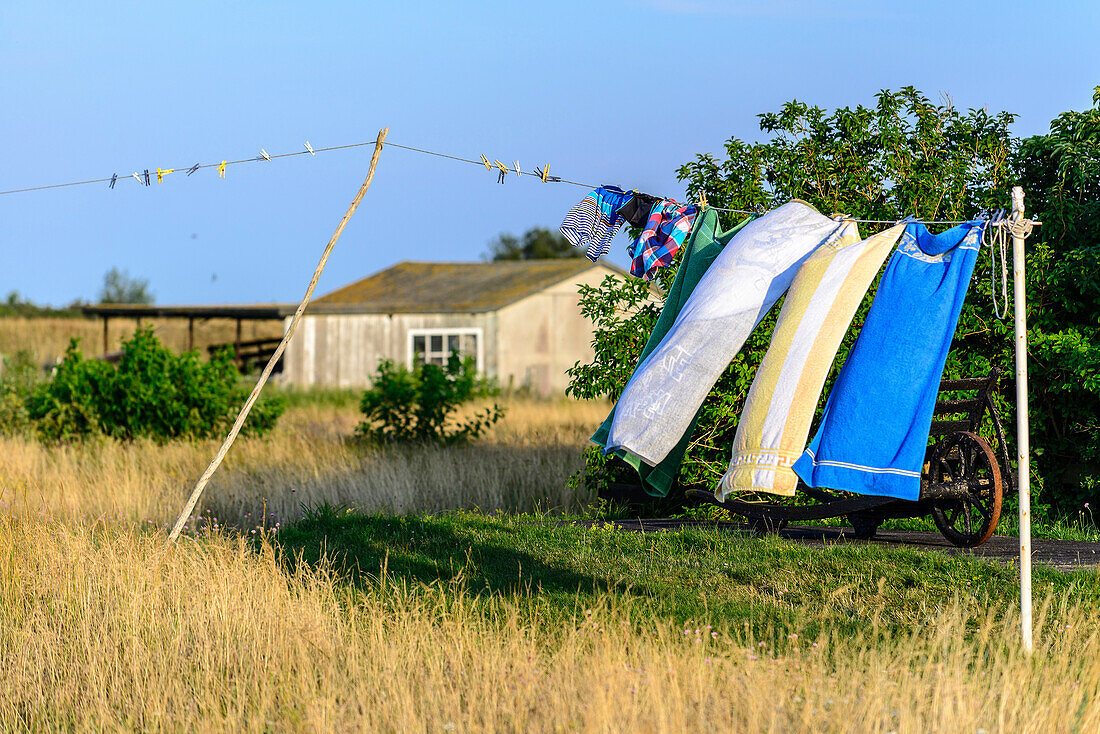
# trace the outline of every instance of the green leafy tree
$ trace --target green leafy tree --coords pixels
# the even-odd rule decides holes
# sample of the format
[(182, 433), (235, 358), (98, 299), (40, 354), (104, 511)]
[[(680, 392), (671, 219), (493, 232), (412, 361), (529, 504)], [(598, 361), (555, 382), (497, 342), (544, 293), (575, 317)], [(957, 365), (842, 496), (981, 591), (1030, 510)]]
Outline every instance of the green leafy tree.
[[(774, 207), (795, 197), (805, 200), (825, 213), (842, 212), (858, 218), (894, 221), (911, 214), (924, 219), (963, 219), (1005, 203), (1015, 177), (1015, 142), (1008, 129), (1014, 116), (1004, 112), (992, 116), (981, 109), (962, 112), (947, 102), (935, 104), (912, 87), (878, 93), (874, 105), (828, 111), (793, 100), (776, 112), (759, 115), (764, 141), (751, 143), (733, 137), (726, 142), (724, 159), (704, 153), (677, 171), (691, 199), (703, 191), (713, 206), (749, 210)], [(635, 365), (658, 312), (654, 305), (639, 297), (639, 285), (606, 280), (600, 287), (581, 290), (581, 311), (596, 324), (594, 362), (572, 368), (569, 393), (580, 398), (618, 397)], [(747, 341), (704, 402), (702, 415), (681, 469), (680, 484), (714, 486), (728, 465), (730, 448), (749, 387), (768, 345), (781, 304), (777, 304)], [(968, 336), (960, 343), (978, 350), (973, 355), (957, 347), (947, 369), (949, 374), (983, 374), (1010, 338), (1011, 326), (992, 325), (990, 292), (979, 288), (971, 295), (958, 332)], [(587, 452), (585, 482), (593, 487), (604, 481), (635, 479), (619, 465), (605, 462), (595, 447)], [(870, 294), (861, 306), (840, 349), (826, 392), (855, 340), (871, 301)], [(982, 252), (977, 271), (988, 272), (988, 252)], [(661, 276), (671, 283), (675, 266)]]
[(570, 258), (583, 257), (583, 250), (574, 247), (558, 232), (535, 226), (519, 237), (504, 232), (490, 243), (486, 258), (493, 261)]
[[(1030, 216), (1043, 222), (1028, 240), (1029, 403), (1032, 433), (1033, 462), (1047, 487), (1046, 498), (1065, 514), (1077, 513), (1085, 502), (1100, 502), (1100, 321), (1096, 318), (1100, 311), (1100, 87), (1095, 88), (1091, 110), (1065, 112), (1052, 121), (1049, 134), (1022, 140), (1019, 157)], [(1011, 345), (1002, 352), (1001, 360), (1010, 364)]]
[(113, 268), (104, 275), (104, 284), (99, 297), (100, 304), (150, 304), (154, 303), (154, 297), (149, 288), (148, 280), (130, 277), (128, 271)]
[(453, 415), (461, 405), (491, 392), (487, 384), (477, 376), (474, 359), (470, 357), (462, 359), (453, 351), (444, 366), (417, 362), (411, 370), (390, 360), (381, 360), (371, 388), (364, 392), (360, 406), (364, 418), (355, 431), (359, 437), (380, 442), (462, 444), (477, 438), (505, 415), (503, 409), (495, 404), (462, 420), (456, 420)]

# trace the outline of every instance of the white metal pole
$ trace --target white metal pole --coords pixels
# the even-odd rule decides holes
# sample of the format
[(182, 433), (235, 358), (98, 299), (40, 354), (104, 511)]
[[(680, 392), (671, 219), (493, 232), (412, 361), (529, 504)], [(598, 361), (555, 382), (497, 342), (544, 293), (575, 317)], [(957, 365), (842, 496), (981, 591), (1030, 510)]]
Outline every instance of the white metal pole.
[(1018, 490), (1019, 508), (1021, 619), (1022, 640), (1025, 652), (1030, 654), (1033, 648), (1032, 625), (1030, 490), (1028, 393), (1027, 376), (1027, 336), (1026, 315), (1024, 238), (1018, 234), (1017, 223), (1024, 219), (1024, 190), (1018, 186), (1012, 189), (1012, 213), (1008, 224), (1012, 229), (1014, 285), (1016, 390), (1017, 414)]

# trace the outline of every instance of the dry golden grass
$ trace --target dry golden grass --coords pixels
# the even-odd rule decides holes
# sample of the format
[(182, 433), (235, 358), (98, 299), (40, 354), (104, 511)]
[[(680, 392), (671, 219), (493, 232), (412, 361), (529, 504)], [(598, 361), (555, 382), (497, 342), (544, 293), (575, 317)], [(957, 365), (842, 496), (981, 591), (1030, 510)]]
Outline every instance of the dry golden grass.
[[(2, 439), (0, 457), (0, 730), (287, 731), (542, 731), (1083, 732), (1100, 730), (1100, 621), (1094, 609), (1058, 598), (1040, 600), (1035, 656), (1019, 653), (1017, 623), (1006, 603), (962, 597), (907, 633), (889, 633), (873, 624), (856, 634), (763, 631), (754, 635), (736, 619), (715, 619), (690, 629), (631, 610), (632, 597), (620, 593), (580, 607), (565, 622), (537, 590), (473, 594), (459, 578), (425, 585), (384, 571), (355, 586), (331, 568), (290, 562), (268, 536), (206, 528), (167, 548), (160, 527), (171, 521), (218, 442), (167, 444), (102, 442), (50, 448), (19, 439)], [(508, 417), (480, 443), (463, 449), (364, 449), (345, 442), (358, 418), (353, 408), (295, 407), (270, 438), (240, 440), (199, 510), (245, 528), (274, 511), (264, 524), (295, 519), (304, 503), (346, 504), (370, 510), (422, 511), (474, 506), (510, 509), (575, 505), (582, 500), (563, 489), (591, 430), (606, 414), (606, 405), (510, 402)], [(847, 607), (841, 602), (824, 610), (823, 629), (839, 628)]]
[(786, 638), (777, 650), (740, 631), (736, 620), (715, 621), (714, 636), (659, 621), (635, 626), (625, 622), (630, 610), (606, 601), (562, 624), (541, 624), (539, 610), (507, 596), (473, 597), (459, 582), (430, 586), (411, 585), (382, 574), (355, 590), (323, 567), (288, 569), (270, 544), (256, 550), (241, 538), (215, 534), (165, 550), (162, 536), (130, 526), (48, 521), (0, 516), (0, 727), (7, 730), (280, 731), (516, 731), (1090, 732), (1100, 730), (1100, 637), (1095, 614), (1047, 599), (1038, 617), (1036, 654), (1028, 661), (1017, 650), (1015, 620), (986, 621), (969, 630), (958, 610), (945, 608), (936, 625), (884, 640), (874, 626), (853, 637)]
[[(83, 352), (87, 355), (98, 355), (102, 353), (103, 329), (101, 320), (80, 318), (38, 318), (0, 317), (0, 354), (13, 354), (20, 351), (29, 351), (36, 360), (49, 363), (62, 355), (72, 338), (78, 338)], [(212, 319), (195, 322), (195, 347), (204, 354), (208, 345), (231, 343), (236, 339), (236, 321), (228, 319)], [(157, 335), (166, 346), (178, 351), (186, 350), (188, 336), (186, 319), (148, 319), (141, 323), (153, 326)], [(242, 322), (242, 341), (282, 336), (282, 322), (246, 322)], [(121, 339), (131, 337), (137, 326), (136, 320), (119, 318), (109, 320), (108, 351), (119, 350)]]
[[(344, 505), (368, 511), (426, 512), (460, 508), (507, 510), (575, 508), (585, 500), (566, 487), (568, 477), (581, 467), (581, 449), (608, 409), (605, 403), (507, 401), (507, 415), (482, 441), (468, 447), (367, 447), (348, 442), (359, 417), (354, 408), (302, 407), (289, 410), (272, 436), (262, 439), (239, 439), (206, 491), (195, 514), (243, 527), (255, 526), (266, 512), (266, 524), (282, 523), (299, 518), (304, 505)], [(220, 442), (179, 442), (162, 446), (145, 440), (130, 444), (107, 440), (68, 446), (46, 446), (19, 438), (0, 438), (0, 510), (72, 520), (102, 517), (137, 520), (161, 526), (174, 519)]]

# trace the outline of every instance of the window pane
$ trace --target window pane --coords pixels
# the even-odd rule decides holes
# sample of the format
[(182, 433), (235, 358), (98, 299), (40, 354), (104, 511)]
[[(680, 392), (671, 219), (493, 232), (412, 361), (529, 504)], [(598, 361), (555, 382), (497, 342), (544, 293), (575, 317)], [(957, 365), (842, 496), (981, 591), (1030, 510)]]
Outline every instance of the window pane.
[(431, 347), (431, 351), (436, 352), (441, 352), (443, 349), (443, 335), (432, 335), (430, 338)]
[(465, 355), (476, 356), (477, 352), (477, 337), (473, 334), (469, 334), (461, 336), (461, 345), (460, 350)]
[(443, 356), (439, 354), (432, 354), (427, 361), (428, 363), (440, 366), (444, 366), (445, 360)]
[(425, 336), (413, 336), (413, 351), (414, 357), (417, 355), (423, 355), (425, 351)]
[(447, 352), (458, 351), (460, 350), (460, 339), (459, 335), (449, 335), (447, 338)]

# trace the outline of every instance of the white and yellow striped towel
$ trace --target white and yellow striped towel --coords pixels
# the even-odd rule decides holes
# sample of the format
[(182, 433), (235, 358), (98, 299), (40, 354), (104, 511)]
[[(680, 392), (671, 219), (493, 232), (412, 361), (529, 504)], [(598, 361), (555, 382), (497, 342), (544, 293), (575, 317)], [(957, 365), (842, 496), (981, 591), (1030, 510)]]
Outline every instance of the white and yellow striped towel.
[(799, 479), (790, 467), (804, 450), (814, 412), (833, 359), (859, 305), (883, 263), (904, 230), (904, 222), (860, 242), (856, 223), (850, 222), (827, 243), (823, 244), (802, 264), (787, 295), (769, 346), (748, 394), (735, 437), (731, 462), (716, 494), (720, 500), (738, 491), (760, 491), (793, 497)]

